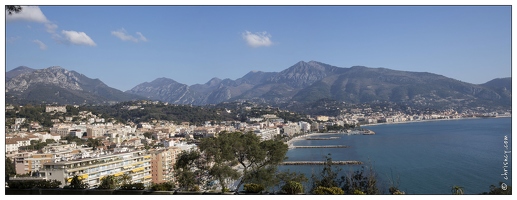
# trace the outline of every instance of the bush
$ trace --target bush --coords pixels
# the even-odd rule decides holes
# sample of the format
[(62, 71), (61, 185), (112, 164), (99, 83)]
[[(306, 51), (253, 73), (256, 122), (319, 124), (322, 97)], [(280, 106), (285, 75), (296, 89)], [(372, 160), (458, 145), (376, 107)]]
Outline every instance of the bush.
[(10, 189), (30, 189), (34, 188), (47, 189), (51, 189), (58, 188), (61, 183), (60, 181), (54, 180), (23, 180), (18, 181), (10, 181), (7, 183)]
[(288, 194), (294, 194), (303, 193), (303, 187), (301, 183), (293, 181), (289, 181), (284, 185), (281, 187), (282, 191)]
[(125, 190), (144, 190), (145, 188), (144, 184), (142, 183), (132, 183), (130, 184), (125, 184), (120, 187), (120, 189)]
[(344, 194), (344, 192), (341, 188), (337, 187), (326, 187), (318, 186), (313, 192), (313, 194), (320, 195), (340, 195)]
[(194, 185), (190, 191), (200, 191), (200, 190), (199, 186), (195, 185), (195, 187)]
[(153, 184), (151, 187), (152, 190), (155, 191), (172, 191), (174, 187), (174, 185), (173, 184), (169, 182), (164, 182), (166, 183)]
[(244, 186), (244, 190), (245, 192), (256, 193), (263, 191), (265, 189), (264, 186), (258, 184), (252, 183), (248, 184), (245, 184)]

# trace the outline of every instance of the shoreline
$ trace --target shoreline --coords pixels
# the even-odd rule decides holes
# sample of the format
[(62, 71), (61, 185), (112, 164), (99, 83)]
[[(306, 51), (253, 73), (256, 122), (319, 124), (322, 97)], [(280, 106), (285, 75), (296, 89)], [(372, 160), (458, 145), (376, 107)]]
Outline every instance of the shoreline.
[(477, 119), (481, 119), (500, 118), (511, 118), (511, 116), (498, 116), (496, 117), (469, 117), (461, 118), (443, 119), (438, 119), (420, 120), (416, 120), (400, 122), (384, 123), (365, 124), (362, 124), (359, 126), (364, 127), (371, 126), (384, 125), (401, 124), (416, 123), (427, 122), (446, 121), (458, 120)]
[[(391, 125), (400, 124), (417, 123), (430, 122), (443, 121), (462, 120), (475, 119), (496, 118), (511, 118), (511, 116), (498, 116), (494, 117), (469, 117), (461, 118), (443, 119), (439, 119), (419, 120), (407, 121), (401, 122), (385, 123), (365, 124), (359, 126), (361, 127), (375, 126), (382, 125)], [(341, 133), (328, 133), (330, 132), (322, 133), (315, 132), (313, 133), (309, 133), (302, 135), (298, 136), (287, 141), (286, 144), (287, 144), (289, 149), (293, 149), (293, 142), (306, 139), (308, 137), (326, 135), (339, 134)]]

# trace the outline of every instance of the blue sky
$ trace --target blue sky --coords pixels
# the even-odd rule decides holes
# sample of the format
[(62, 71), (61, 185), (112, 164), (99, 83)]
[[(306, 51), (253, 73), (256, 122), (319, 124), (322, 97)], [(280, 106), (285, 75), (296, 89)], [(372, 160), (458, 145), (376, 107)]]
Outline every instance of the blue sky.
[(506, 6), (41, 6), (26, 8), (20, 13), (5, 17), (5, 67), (7, 72), (21, 65), (37, 69), (58, 66), (81, 73), (91, 78), (98, 78), (109, 86), (125, 91), (141, 83), (164, 77), (189, 85), (208, 82), (212, 77), (238, 79), (253, 70), (278, 73), (300, 61), (317, 61), (340, 67), (350, 67), (359, 65), (376, 68), (380, 67), (398, 70), (435, 73), (470, 83), (479, 84), (493, 79), (511, 76), (511, 6)]

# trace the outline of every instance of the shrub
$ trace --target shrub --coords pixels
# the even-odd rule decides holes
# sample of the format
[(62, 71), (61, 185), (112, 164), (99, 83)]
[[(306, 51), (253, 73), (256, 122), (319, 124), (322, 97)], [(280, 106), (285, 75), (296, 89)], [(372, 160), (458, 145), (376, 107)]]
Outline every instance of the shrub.
[(294, 194), (303, 193), (303, 187), (301, 183), (293, 181), (289, 181), (281, 187), (282, 191), (288, 194)]
[(54, 180), (28, 180), (24, 181), (10, 181), (7, 183), (10, 189), (30, 189), (35, 188), (46, 189), (50, 189), (59, 188), (59, 186), (61, 183), (60, 181)]
[(200, 191), (200, 190), (199, 186), (195, 185), (195, 187), (194, 185), (190, 191)]
[(245, 184), (244, 187), (245, 192), (256, 193), (263, 191), (265, 189), (264, 186), (258, 184), (252, 183), (248, 184)]
[(144, 184), (142, 183), (131, 183), (129, 184), (123, 184), (120, 188), (120, 189), (125, 190), (144, 190), (145, 188)]
[(151, 187), (152, 190), (155, 191), (172, 191), (174, 187), (174, 185), (173, 184), (169, 182), (164, 182), (166, 183), (153, 184)]
[(320, 195), (340, 195), (344, 194), (344, 192), (341, 188), (337, 187), (326, 187), (318, 186), (313, 192), (313, 194)]

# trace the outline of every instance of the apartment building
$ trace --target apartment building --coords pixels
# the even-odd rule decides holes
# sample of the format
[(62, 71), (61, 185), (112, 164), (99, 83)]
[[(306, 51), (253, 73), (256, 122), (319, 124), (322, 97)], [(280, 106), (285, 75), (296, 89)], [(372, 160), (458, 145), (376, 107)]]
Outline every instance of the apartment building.
[(95, 154), (89, 157), (66, 161), (57, 161), (44, 164), (40, 174), (48, 180), (56, 180), (64, 182), (60, 187), (69, 184), (72, 178), (76, 175), (84, 182), (89, 184), (91, 188), (97, 187), (100, 183), (102, 178), (108, 175), (113, 175), (116, 177), (126, 174), (130, 176), (133, 183), (143, 183), (147, 186), (150, 185), (152, 179), (151, 170), (151, 155), (146, 155), (144, 151), (133, 151), (129, 152), (110, 153), (103, 155)]
[(174, 181), (173, 171), (174, 163), (175, 165), (177, 155), (181, 152), (181, 149), (176, 147), (172, 147), (164, 149), (152, 150), (150, 153), (151, 157), (151, 165), (152, 183), (161, 183), (165, 182)]

